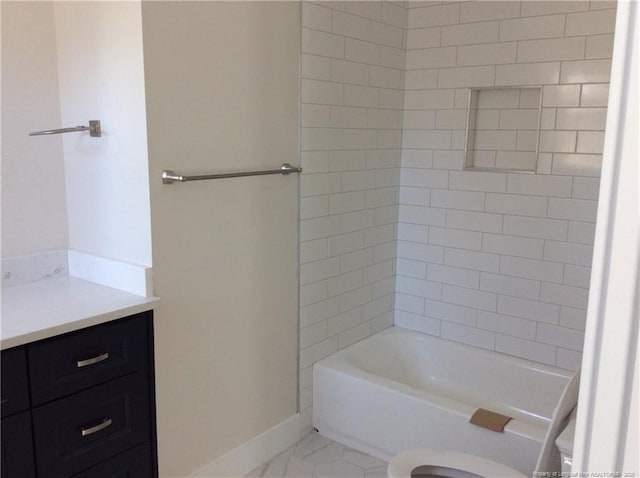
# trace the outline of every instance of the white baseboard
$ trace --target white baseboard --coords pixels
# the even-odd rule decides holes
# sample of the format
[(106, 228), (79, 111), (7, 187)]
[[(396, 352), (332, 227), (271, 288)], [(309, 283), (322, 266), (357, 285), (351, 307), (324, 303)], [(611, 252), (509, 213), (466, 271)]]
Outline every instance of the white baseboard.
[(69, 275), (78, 278), (148, 298), (153, 295), (152, 274), (151, 267), (123, 262), (89, 254), (74, 250), (68, 250), (68, 259)]
[(231, 451), (195, 472), (190, 476), (197, 478), (231, 477), (236, 478), (244, 476), (294, 444), (299, 440), (300, 427), (299, 422), (299, 413), (285, 420), (239, 447)]

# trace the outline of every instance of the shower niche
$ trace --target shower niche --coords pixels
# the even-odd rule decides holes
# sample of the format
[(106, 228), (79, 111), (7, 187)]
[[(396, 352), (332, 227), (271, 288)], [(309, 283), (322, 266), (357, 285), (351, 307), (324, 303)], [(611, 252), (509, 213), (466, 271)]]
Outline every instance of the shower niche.
[(501, 88), (469, 88), (465, 152), (465, 169), (484, 171), (514, 171), (536, 173), (538, 158), (538, 144), (542, 99), (542, 87), (503, 87)]

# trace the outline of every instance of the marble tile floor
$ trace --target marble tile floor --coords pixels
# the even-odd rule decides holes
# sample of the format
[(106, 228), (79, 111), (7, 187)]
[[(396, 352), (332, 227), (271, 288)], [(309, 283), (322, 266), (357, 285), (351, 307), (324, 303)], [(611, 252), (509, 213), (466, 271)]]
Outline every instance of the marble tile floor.
[(383, 461), (352, 449), (329, 439), (314, 431), (287, 450), (247, 475), (249, 477), (282, 478), (286, 477), (297, 478), (386, 478), (387, 463)]

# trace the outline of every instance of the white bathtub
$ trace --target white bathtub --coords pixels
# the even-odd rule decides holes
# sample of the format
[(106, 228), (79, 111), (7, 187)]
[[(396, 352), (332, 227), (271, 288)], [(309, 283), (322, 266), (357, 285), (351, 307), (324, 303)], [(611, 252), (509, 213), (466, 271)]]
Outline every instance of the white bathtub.
[[(397, 327), (391, 327), (316, 363), (313, 372), (313, 425), (325, 436), (387, 461), (405, 448), (423, 448), (449, 449), (481, 456), (502, 463), (531, 476), (552, 413), (571, 372), (453, 342)], [(479, 406), (513, 417), (501, 434), (468, 423), (470, 417)]]

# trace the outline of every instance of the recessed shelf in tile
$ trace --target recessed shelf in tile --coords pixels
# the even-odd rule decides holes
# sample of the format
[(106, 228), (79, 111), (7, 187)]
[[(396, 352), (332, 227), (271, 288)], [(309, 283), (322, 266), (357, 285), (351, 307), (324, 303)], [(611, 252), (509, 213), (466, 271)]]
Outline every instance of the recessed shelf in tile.
[(537, 167), (542, 92), (540, 87), (525, 87), (521, 88), (470, 88), (469, 93), (465, 155), (465, 168), (481, 171), (512, 171), (535, 172)]

